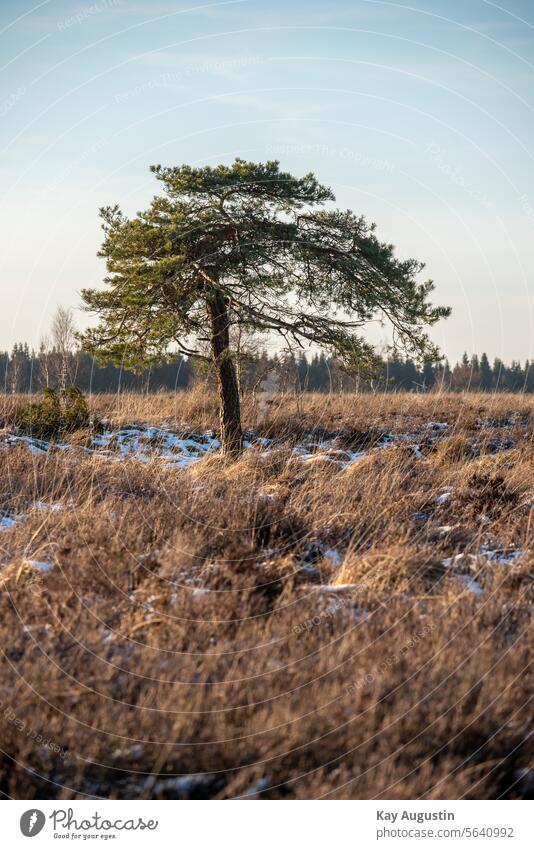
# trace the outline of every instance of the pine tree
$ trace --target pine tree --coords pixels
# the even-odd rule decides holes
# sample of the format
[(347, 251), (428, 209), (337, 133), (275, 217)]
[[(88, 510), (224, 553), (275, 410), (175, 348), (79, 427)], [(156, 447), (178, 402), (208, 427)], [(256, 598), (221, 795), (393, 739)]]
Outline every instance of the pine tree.
[(492, 389), (493, 381), (493, 373), (486, 353), (482, 353), (480, 360), (480, 389), (483, 391), (489, 391)]
[(427, 390), (431, 389), (434, 387), (436, 379), (436, 374), (435, 367), (433, 363), (427, 361), (424, 363), (423, 370), (423, 381), (424, 389)]
[(390, 322), (397, 345), (418, 356), (435, 352), (424, 329), (450, 313), (448, 308), (432, 306), (428, 301), (433, 282), (416, 282), (423, 265), (414, 259), (396, 260), (393, 246), (379, 241), (367, 220), (349, 211), (320, 209), (335, 198), (329, 188), (320, 185), (312, 173), (298, 179), (280, 170), (277, 162), (254, 164), (239, 159), (229, 166), (194, 168), (188, 166), (151, 169), (164, 186), (165, 196), (156, 196), (147, 210), (127, 219), (117, 206), (101, 209), (105, 236), (100, 255), (107, 259), (107, 290), (85, 289), (82, 295), (86, 306), (100, 317), (100, 324), (84, 333), (83, 343), (89, 352), (127, 367), (142, 368), (165, 357), (172, 345), (187, 355), (198, 351), (198, 343), (209, 341), (218, 380), (222, 445), (225, 453), (234, 454), (242, 448), (239, 393), (230, 343), (231, 322), (253, 331), (277, 332), (291, 345), (307, 339), (337, 355), (349, 367), (371, 370), (379, 366), (374, 350), (361, 336), (361, 328), (374, 318), (383, 317)]
[(532, 363), (527, 359), (525, 362), (524, 370), (525, 378), (525, 383), (524, 392), (531, 393), (534, 389), (534, 368)]
[(297, 365), (297, 369), (299, 385), (301, 391), (307, 391), (308, 387), (309, 367), (307, 359), (305, 353), (301, 352), (298, 359)]
[(497, 390), (503, 390), (504, 367), (503, 363), (499, 358), (495, 358), (493, 365), (493, 384)]
[(513, 392), (519, 392), (523, 391), (525, 380), (525, 375), (522, 369), (520, 362), (513, 360), (510, 367), (507, 371), (507, 387)]
[(471, 358), (470, 365), (470, 370), (469, 389), (472, 391), (478, 391), (480, 387), (480, 365), (478, 355), (473, 354)]
[(452, 372), (451, 384), (451, 388), (457, 391), (462, 391), (470, 389), (471, 377), (471, 369), (470, 360), (466, 352), (463, 353), (460, 363), (456, 364)]

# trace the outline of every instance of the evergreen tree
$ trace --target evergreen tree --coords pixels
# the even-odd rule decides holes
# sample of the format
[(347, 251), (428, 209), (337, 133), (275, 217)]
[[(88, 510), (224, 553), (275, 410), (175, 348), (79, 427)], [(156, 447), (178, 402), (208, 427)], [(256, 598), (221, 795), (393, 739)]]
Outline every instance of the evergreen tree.
[(299, 386), (301, 391), (306, 391), (308, 388), (308, 377), (309, 367), (305, 353), (300, 353), (297, 364), (297, 370)]
[(503, 387), (504, 367), (502, 362), (499, 358), (495, 358), (493, 365), (493, 384), (496, 389), (502, 389)]
[(530, 393), (534, 391), (534, 368), (532, 363), (527, 359), (525, 362), (524, 371), (525, 377), (524, 392)]
[(483, 391), (491, 391), (493, 384), (493, 373), (486, 353), (482, 353), (480, 360), (480, 389)]
[(456, 364), (452, 370), (451, 383), (451, 388), (456, 391), (468, 390), (470, 388), (471, 378), (471, 368), (470, 359), (465, 351), (461, 358), (461, 362)]
[(209, 340), (218, 380), (222, 443), (225, 453), (238, 453), (242, 446), (239, 394), (230, 343), (231, 320), (252, 331), (277, 332), (292, 344), (304, 339), (326, 347), (349, 366), (370, 369), (378, 367), (374, 349), (360, 336), (360, 328), (374, 318), (383, 317), (390, 321), (397, 344), (420, 357), (434, 351), (424, 328), (449, 314), (449, 308), (431, 306), (428, 300), (433, 282), (417, 283), (421, 262), (395, 259), (393, 246), (379, 241), (364, 218), (348, 211), (318, 209), (335, 198), (330, 189), (320, 185), (311, 173), (299, 179), (281, 171), (277, 162), (256, 164), (237, 159), (233, 165), (201, 168), (155, 166), (152, 170), (164, 186), (165, 196), (155, 197), (147, 210), (129, 219), (115, 206), (101, 210), (105, 235), (100, 255), (107, 259), (107, 291), (88, 289), (82, 293), (86, 307), (98, 315), (101, 323), (84, 334), (85, 349), (98, 356), (136, 369), (162, 360), (174, 344), (183, 353), (192, 354), (201, 340)]
[(472, 391), (478, 391), (480, 387), (480, 365), (478, 356), (475, 354), (473, 354), (470, 361), (470, 368), (469, 389)]
[(512, 361), (510, 368), (507, 371), (506, 384), (508, 389), (513, 392), (519, 392), (523, 391), (525, 380), (525, 375), (521, 367), (520, 361)]
[(423, 384), (425, 391), (433, 388), (435, 384), (436, 376), (435, 365), (428, 361), (424, 363), (423, 370)]
[(13, 393), (29, 391), (32, 383), (33, 363), (27, 343), (15, 343), (13, 347), (7, 368), (7, 382), (9, 390)]

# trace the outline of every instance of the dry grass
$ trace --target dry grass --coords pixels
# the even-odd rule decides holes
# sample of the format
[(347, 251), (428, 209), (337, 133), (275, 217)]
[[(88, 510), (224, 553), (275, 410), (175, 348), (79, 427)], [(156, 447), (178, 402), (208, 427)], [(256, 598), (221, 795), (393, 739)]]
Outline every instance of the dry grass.
[[(278, 439), (272, 450), (250, 449), (231, 466), (214, 454), (184, 469), (76, 450), (32, 454), (24, 445), (1, 450), (0, 509), (26, 518), (0, 530), (2, 667), (0, 792), (9, 797), (229, 798), (244, 795), (266, 798), (517, 798), (532, 795), (533, 742), (532, 737), (532, 652), (534, 456), (531, 425), (534, 400), (521, 396), (318, 396), (276, 398), (263, 410), (244, 400), (244, 426)], [(198, 390), (192, 393), (92, 397), (93, 410), (116, 426), (139, 421), (199, 429), (216, 427), (216, 400)], [(290, 449), (313, 433), (315, 441), (335, 437), (338, 451), (365, 449), (367, 454), (347, 467), (319, 448), (316, 458), (301, 460)], [(8, 398), (2, 416), (8, 427), (23, 399)], [(374, 450), (385, 433), (405, 434), (407, 438)], [(424, 427), (430, 422), (448, 422), (446, 431)], [(55, 565), (45, 573), (32, 564), (37, 560)]]

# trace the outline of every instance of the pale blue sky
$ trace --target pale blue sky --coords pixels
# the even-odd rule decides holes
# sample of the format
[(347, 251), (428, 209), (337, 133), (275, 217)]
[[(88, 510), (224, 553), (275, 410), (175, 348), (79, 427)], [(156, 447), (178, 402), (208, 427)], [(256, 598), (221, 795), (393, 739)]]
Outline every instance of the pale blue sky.
[(115, 0), (87, 2), (3, 0), (0, 6), (0, 133), (2, 202), (2, 312), (0, 320), (0, 350), (23, 338), (37, 346), (58, 303), (78, 307), (80, 288), (100, 282), (104, 263), (95, 256), (101, 240), (98, 206), (118, 202), (130, 214), (143, 207), (157, 188), (149, 164), (214, 163), (240, 157), (259, 161), (274, 157), (297, 175), (312, 170), (335, 190), (339, 203), (376, 220), (379, 235), (397, 245), (399, 254), (423, 259), (437, 286), (436, 300), (453, 306), (453, 316), (434, 331), (433, 336), (450, 358), (475, 349), (504, 359), (534, 357), (533, 265), (534, 248), (534, 3), (523, 0), (448, 0), (304, 2), (255, 0), (215, 3)]

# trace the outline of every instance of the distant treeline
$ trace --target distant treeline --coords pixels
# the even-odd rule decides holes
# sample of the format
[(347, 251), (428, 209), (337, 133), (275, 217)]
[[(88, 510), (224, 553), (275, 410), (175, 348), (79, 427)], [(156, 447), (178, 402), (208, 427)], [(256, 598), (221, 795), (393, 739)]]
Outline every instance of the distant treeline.
[(5, 352), (0, 353), (0, 380), (3, 390), (7, 392), (36, 392), (47, 386), (60, 389), (62, 382), (76, 385), (84, 392), (146, 391), (164, 389), (185, 388), (191, 384), (193, 373), (191, 361), (178, 356), (166, 363), (141, 374), (137, 374), (113, 365), (99, 366), (92, 357), (79, 350), (64, 352), (53, 347), (36, 353), (24, 343), (15, 344), (11, 353)]
[[(319, 353), (312, 356), (285, 354), (269, 355), (264, 352), (255, 355), (247, 354), (238, 359), (239, 381), (243, 390), (265, 391), (290, 390), (299, 392), (404, 391), (418, 392), (441, 391), (481, 391), (534, 392), (534, 363), (513, 361), (508, 365), (496, 358), (491, 365), (486, 354), (469, 356), (465, 353), (460, 361), (452, 367), (447, 360), (439, 363), (427, 363), (422, 369), (409, 360), (394, 358), (384, 362), (382, 375), (372, 381), (344, 372), (337, 361)], [(111, 392), (124, 391), (145, 392), (188, 388), (198, 383), (212, 380), (209, 365), (177, 355), (165, 363), (139, 374), (112, 365), (100, 366), (88, 355), (80, 351), (62, 351), (52, 348), (35, 353), (24, 343), (14, 345), (13, 351), (0, 353), (0, 386), (6, 393), (37, 392), (48, 385), (57, 388), (66, 383), (75, 384), (84, 392)]]

